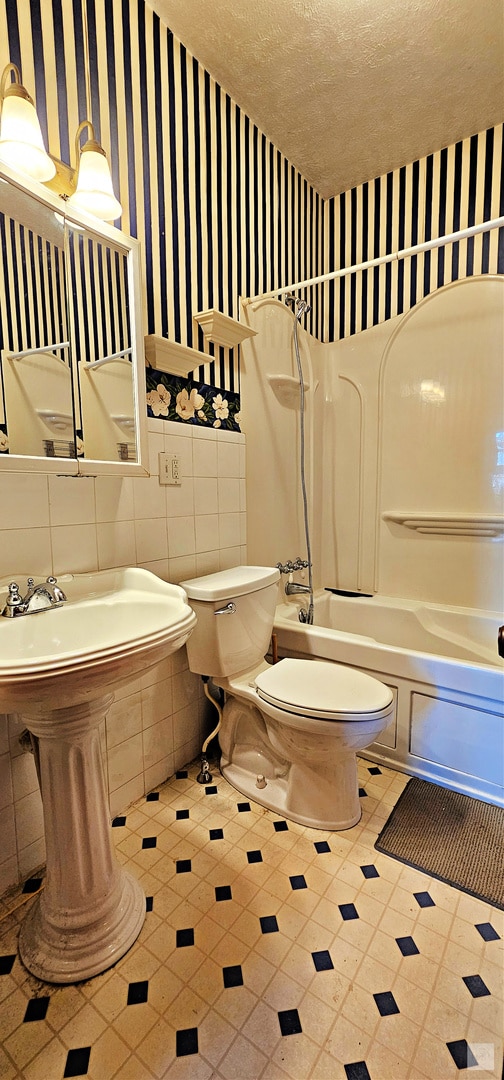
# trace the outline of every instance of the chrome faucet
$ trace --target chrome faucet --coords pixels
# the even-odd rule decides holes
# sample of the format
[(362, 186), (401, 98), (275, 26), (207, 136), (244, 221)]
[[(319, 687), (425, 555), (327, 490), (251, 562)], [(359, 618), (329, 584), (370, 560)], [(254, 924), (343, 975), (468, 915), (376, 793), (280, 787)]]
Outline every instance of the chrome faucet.
[(27, 592), (24, 598), (20, 595), (18, 583), (14, 582), (9, 583), (7, 599), (1, 615), (10, 618), (37, 612), (51, 607), (58, 606), (68, 598), (58, 585), (56, 577), (48, 576), (45, 582), (36, 585), (33, 578), (29, 577), (27, 581)]
[(305, 594), (310, 594), (311, 590), (309, 585), (298, 583), (292, 581), (288, 581), (285, 585), (285, 589), (284, 590), (286, 595)]
[(291, 580), (294, 573), (303, 569), (310, 568), (310, 563), (306, 560), (302, 560), (299, 555), (294, 561), (289, 561), (284, 564), (279, 562), (276, 565), (281, 574), (288, 574), (289, 578), (284, 589), (286, 595), (305, 594), (311, 595), (311, 589), (309, 585), (297, 583)]
[(307, 560), (302, 560), (299, 555), (294, 561), (289, 560), (284, 565), (279, 561), (276, 565), (281, 574), (291, 574), (302, 569), (308, 568), (310, 564)]

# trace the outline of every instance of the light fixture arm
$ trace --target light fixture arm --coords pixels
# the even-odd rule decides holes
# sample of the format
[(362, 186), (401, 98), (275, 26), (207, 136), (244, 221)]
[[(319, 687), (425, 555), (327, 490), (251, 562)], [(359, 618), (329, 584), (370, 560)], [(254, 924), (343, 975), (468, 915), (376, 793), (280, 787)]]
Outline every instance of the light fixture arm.
[[(85, 118), (78, 126), (75, 137), (76, 167), (78, 171), (80, 154), (87, 150), (96, 152), (106, 157), (105, 152), (99, 142), (96, 140), (94, 128), (92, 122)], [(87, 127), (90, 136), (82, 148), (80, 145), (80, 138), (82, 133)]]
[[(21, 77), (19, 69), (14, 63), (10, 62), (4, 68), (0, 84), (0, 101), (2, 102), (8, 96), (12, 94), (27, 100), (33, 105), (33, 100), (24, 87), (21, 82)], [(14, 73), (14, 81), (8, 85), (8, 80), (11, 73)]]

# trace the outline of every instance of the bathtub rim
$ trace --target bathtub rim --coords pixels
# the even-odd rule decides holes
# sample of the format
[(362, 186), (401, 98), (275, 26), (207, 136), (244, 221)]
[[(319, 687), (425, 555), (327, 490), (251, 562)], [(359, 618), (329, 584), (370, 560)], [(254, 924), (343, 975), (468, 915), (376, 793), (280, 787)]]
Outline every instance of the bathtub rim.
[[(453, 688), (455, 681), (456, 689), (474, 701), (474, 707), (480, 709), (482, 698), (485, 702), (485, 709), (504, 716), (504, 665), (498, 666), (413, 650), (381, 643), (374, 639), (314, 625), (307, 625), (284, 615), (286, 604), (277, 605), (273, 630), (280, 648), (295, 651), (309, 657), (317, 657), (346, 665), (364, 667), (380, 678), (383, 674), (395, 675), (413, 682), (426, 683), (444, 690)], [(355, 649), (361, 650), (361, 658), (356, 659)], [(294, 605), (288, 604), (295, 611)]]

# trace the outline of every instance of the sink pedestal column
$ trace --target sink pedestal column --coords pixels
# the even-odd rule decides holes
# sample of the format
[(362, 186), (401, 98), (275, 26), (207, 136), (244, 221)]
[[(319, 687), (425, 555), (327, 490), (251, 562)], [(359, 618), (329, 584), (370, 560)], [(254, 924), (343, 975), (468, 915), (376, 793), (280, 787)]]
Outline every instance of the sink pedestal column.
[(52, 709), (38, 716), (22, 715), (27, 727), (39, 739), (40, 781), (44, 816), (47, 862), (45, 885), (25, 919), (20, 932), (19, 947), (21, 959), (30, 972), (42, 980), (57, 983), (73, 983), (96, 975), (114, 964), (133, 944), (143, 925), (146, 907), (144, 894), (135, 878), (119, 866), (113, 850), (108, 803), (103, 771), (99, 726), (114, 697), (109, 694), (87, 703), (61, 709)]

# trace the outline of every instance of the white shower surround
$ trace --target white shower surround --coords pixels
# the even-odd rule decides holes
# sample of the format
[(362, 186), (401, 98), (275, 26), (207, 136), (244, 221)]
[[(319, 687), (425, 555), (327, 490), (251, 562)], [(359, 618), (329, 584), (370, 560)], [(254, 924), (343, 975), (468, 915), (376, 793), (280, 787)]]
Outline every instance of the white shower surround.
[[(504, 500), (504, 371), (504, 277), (483, 276), (453, 283), (427, 297), (407, 314), (334, 344), (318, 344), (300, 329), (304, 379), (306, 384), (307, 467), (315, 585), (375, 595), (353, 601), (351, 627), (340, 620), (350, 614), (349, 601), (331, 600), (334, 618), (321, 618), (329, 629), (309, 628), (285, 619), (285, 607), (279, 607), (277, 622), (280, 650), (343, 662), (377, 675), (394, 688), (398, 698), (397, 728), (391, 745), (373, 746), (373, 758), (496, 803), (503, 802), (502, 754), (504, 681), (498, 665), (496, 628), (504, 595), (504, 562), (502, 540)], [(248, 561), (275, 565), (305, 552), (299, 484), (299, 424), (296, 398), (273, 393), (271, 376), (295, 378), (291, 315), (279, 301), (267, 300), (249, 304), (244, 315), (259, 335), (243, 346), (242, 395), (255, 426), (247, 426)], [(423, 637), (426, 612), (436, 612), (438, 646)], [(485, 627), (486, 644), (479, 652), (468, 643)], [(452, 636), (466, 638), (466, 646), (458, 654)], [(400, 635), (387, 637), (385, 624)]]

